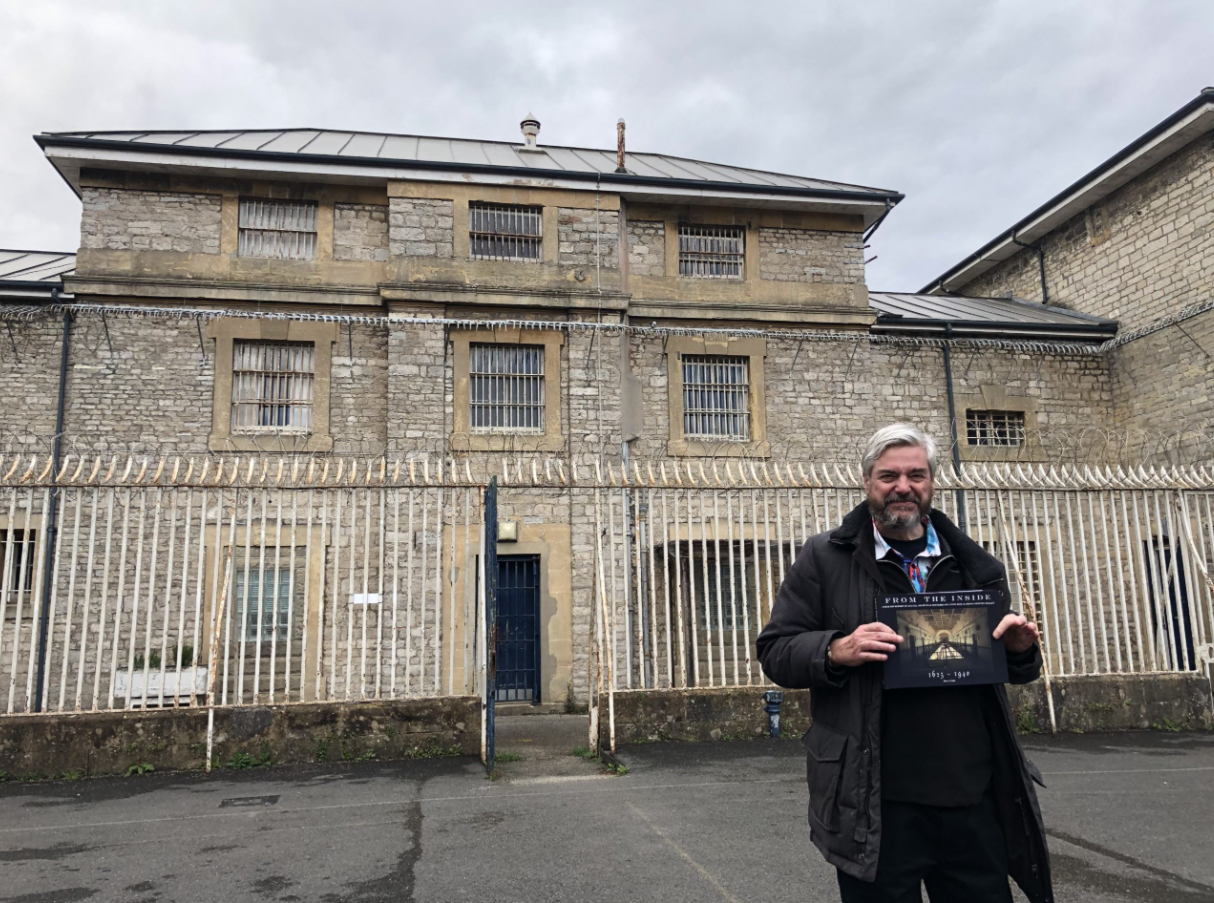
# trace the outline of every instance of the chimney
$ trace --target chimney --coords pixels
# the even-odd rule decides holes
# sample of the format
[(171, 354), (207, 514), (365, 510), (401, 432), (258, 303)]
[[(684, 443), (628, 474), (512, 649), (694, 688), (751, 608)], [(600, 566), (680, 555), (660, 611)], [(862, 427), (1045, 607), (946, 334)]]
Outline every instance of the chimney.
[(524, 138), (523, 150), (533, 151), (537, 150), (537, 138), (541, 125), (539, 121), (535, 118), (533, 114), (528, 113), (527, 117), (519, 124)]
[(626, 158), (625, 153), (625, 120), (621, 117), (617, 123), (617, 166), (615, 171), (618, 173), (627, 173), (625, 162)]

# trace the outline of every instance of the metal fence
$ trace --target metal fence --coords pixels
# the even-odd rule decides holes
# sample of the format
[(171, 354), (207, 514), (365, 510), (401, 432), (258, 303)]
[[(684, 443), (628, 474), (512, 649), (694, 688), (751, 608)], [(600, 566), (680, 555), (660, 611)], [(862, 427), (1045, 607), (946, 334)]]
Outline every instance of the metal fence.
[[(767, 683), (754, 656), (754, 640), (770, 616), (776, 592), (803, 543), (813, 534), (834, 528), (863, 497), (857, 468), (733, 462), (725, 464), (618, 468), (593, 492), (597, 527), (595, 627), (599, 692), (695, 687), (761, 686)], [(1214, 479), (1202, 469), (1123, 471), (967, 464), (962, 480), (939, 475), (935, 504), (1007, 565), (1015, 605), (1039, 622), (1048, 676), (1201, 671), (1208, 677), (1214, 656), (1214, 586), (1209, 573), (1214, 554)]]
[(358, 461), (207, 461), (67, 460), (53, 481), (47, 464), (36, 459), (0, 462), (0, 714), (385, 699), (482, 693), (484, 685), (483, 583), (472, 573), (479, 559), (484, 486), (436, 462), (374, 467)]

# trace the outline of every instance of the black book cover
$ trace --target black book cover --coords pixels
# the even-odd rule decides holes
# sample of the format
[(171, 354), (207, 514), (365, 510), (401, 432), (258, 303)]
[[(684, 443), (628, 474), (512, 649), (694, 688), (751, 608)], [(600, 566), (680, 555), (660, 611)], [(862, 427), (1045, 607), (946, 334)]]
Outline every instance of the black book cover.
[(1001, 618), (1001, 611), (995, 593), (985, 590), (958, 591), (878, 596), (878, 618), (901, 635), (903, 642), (884, 664), (884, 686), (890, 689), (1002, 683), (1008, 681), (1004, 641), (992, 639), (992, 635)]

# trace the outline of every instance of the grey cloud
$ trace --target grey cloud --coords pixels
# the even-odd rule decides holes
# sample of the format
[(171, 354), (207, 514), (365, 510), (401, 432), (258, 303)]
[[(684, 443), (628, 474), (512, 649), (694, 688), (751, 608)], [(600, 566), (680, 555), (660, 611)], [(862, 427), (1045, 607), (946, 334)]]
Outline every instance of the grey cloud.
[(41, 130), (325, 126), (515, 140), (518, 120), (531, 109), (543, 122), (542, 142), (610, 147), (619, 115), (628, 119), (630, 147), (902, 190), (908, 198), (874, 237), (869, 285), (886, 290), (914, 290), (1187, 101), (1214, 76), (1208, 65), (1214, 7), (1207, 3), (1062, 0), (1009, 2), (725, 3), (613, 3), (609, 7), (550, 3), (453, 3), (211, 2), (200, 4), (45, 1), (6, 7), (0, 42), (7, 77), (0, 108), (0, 246), (70, 248), (77, 244), (78, 203), (38, 152), (29, 135)]

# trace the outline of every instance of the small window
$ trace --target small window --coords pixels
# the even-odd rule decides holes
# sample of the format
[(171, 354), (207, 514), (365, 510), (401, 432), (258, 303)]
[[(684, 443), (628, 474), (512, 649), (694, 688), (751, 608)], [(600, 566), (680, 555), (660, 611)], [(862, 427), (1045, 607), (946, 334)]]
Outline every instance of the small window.
[[(1037, 579), (1036, 575), (1040, 574), (1039, 568), (1040, 564), (1036, 542), (1032, 540), (1017, 540), (1013, 544), (1021, 572), (1032, 576), (1033, 581)], [(980, 543), (984, 550), (997, 557), (1005, 555), (1007, 546), (1001, 541), (994, 541), (987, 539)], [(1012, 562), (1004, 561), (1010, 572)], [(1030, 578), (1026, 577), (1026, 584)]]
[(315, 348), (312, 342), (269, 342), (237, 339), (233, 342), (232, 399), (231, 432), (236, 433), (281, 433), (304, 434), (312, 432)]
[(239, 213), (239, 234), (238, 255), (244, 257), (283, 259), (315, 259), (317, 244), (317, 203), (311, 202), (241, 199)]
[(469, 207), (470, 255), (472, 259), (510, 261), (539, 262), (541, 255), (542, 231), (541, 207), (515, 206), (473, 203)]
[(683, 355), (681, 361), (682, 368), (684, 436), (690, 439), (709, 439), (727, 441), (748, 442), (751, 436), (750, 412), (749, 358), (744, 356)]
[(469, 348), (469, 392), (470, 424), (472, 432), (487, 433), (542, 433), (545, 427), (544, 345), (473, 344)]
[(967, 444), (974, 446), (999, 447), (1018, 447), (1024, 444), (1026, 437), (1024, 411), (967, 410), (966, 415)]
[[(258, 551), (251, 551), (247, 579), (247, 615), (246, 610), (246, 575), (243, 567), (235, 570), (233, 592), (235, 601), (233, 630), (247, 641), (270, 642), (276, 631), (280, 639), (285, 639), (290, 626), (289, 621), (291, 594), (293, 587), (290, 569), (265, 566), (260, 573), (256, 567)], [(276, 549), (267, 547), (264, 551), (265, 558), (272, 562)], [(259, 596), (261, 601), (261, 628), (259, 637), (258, 622), (258, 604)], [(264, 589), (260, 586), (264, 575)]]
[(11, 530), (0, 528), (0, 588), (6, 597), (8, 618), (16, 618), (18, 601), (23, 603), (23, 616), (32, 616), (32, 593), (37, 555), (35, 536), (36, 531), (17, 528)]
[(679, 226), (679, 275), (683, 277), (704, 278), (742, 279), (744, 273), (744, 228), (732, 226)]

